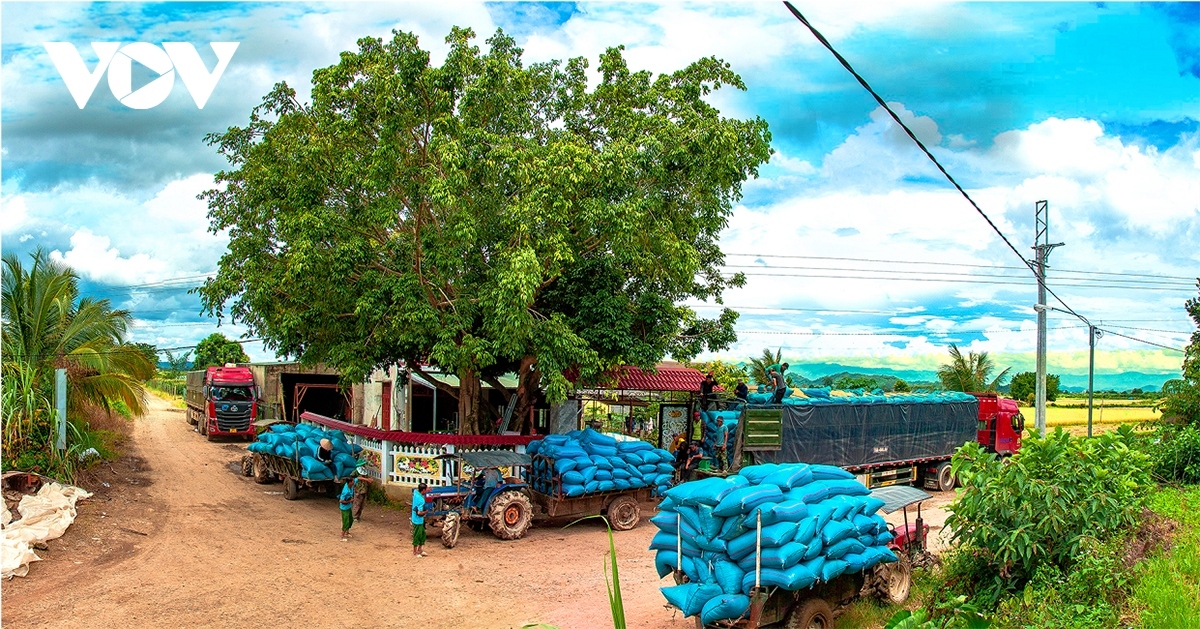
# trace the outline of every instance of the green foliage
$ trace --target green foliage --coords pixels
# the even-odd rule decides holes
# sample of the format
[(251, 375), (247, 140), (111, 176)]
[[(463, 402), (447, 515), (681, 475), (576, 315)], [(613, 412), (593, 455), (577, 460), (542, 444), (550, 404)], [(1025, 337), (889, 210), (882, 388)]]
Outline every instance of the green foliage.
[(192, 351), (188, 350), (180, 354), (175, 354), (170, 350), (164, 350), (165, 357), (168, 364), (167, 375), (172, 379), (180, 378), (183, 373), (187, 370), (191, 361)]
[(879, 386), (875, 379), (865, 376), (846, 376), (839, 379), (833, 384), (833, 388), (841, 390), (860, 389), (873, 390)]
[[(1010, 384), (1009, 394), (1013, 399), (1032, 404), (1036, 393), (1036, 372), (1021, 372), (1013, 377)], [(1047, 400), (1052, 401), (1056, 400), (1059, 394), (1060, 384), (1060, 376), (1053, 374), (1047, 374), (1046, 382)]]
[[(197, 344), (195, 351), (194, 369), (204, 369), (211, 366), (222, 366), (229, 363), (244, 363), (249, 362), (249, 358), (244, 351), (241, 344), (229, 339), (220, 333), (212, 333)], [(171, 357), (172, 371), (178, 362), (186, 364), (186, 354), (179, 357)]]
[(1135, 575), (1124, 564), (1122, 555), (1125, 545), (1125, 536), (1117, 536), (1103, 543), (1089, 537), (1083, 538), (1080, 550), (1071, 568), (1065, 572), (1055, 565), (1043, 564), (1036, 569), (1032, 578), (1019, 594), (1001, 602), (992, 620), (996, 627), (1055, 629), (1086, 629), (1118, 626), (1122, 605)]
[(782, 362), (782, 350), (778, 349), (773, 355), (769, 349), (764, 349), (762, 356), (750, 359), (751, 366), (749, 372), (750, 377), (756, 385), (763, 385), (771, 388), (771, 381), (767, 374), (767, 369), (773, 366), (777, 368)]
[(1163, 397), (1157, 407), (1161, 414), (1161, 420), (1165, 422), (1189, 424), (1200, 426), (1200, 384), (1184, 379), (1173, 379), (1165, 382), (1162, 388)]
[(901, 379), (897, 379), (893, 385), (892, 391), (900, 393), (906, 392), (910, 392), (912, 390), (909, 384), (905, 381)]
[(1194, 484), (1200, 483), (1200, 426), (1192, 425), (1163, 425), (1158, 428), (1156, 444), (1146, 450), (1153, 462), (1155, 475), (1164, 480)]
[(991, 625), (988, 619), (972, 604), (968, 602), (966, 596), (959, 596), (935, 605), (932, 611), (925, 608), (919, 608), (914, 611), (902, 610), (895, 613), (887, 622), (884, 629), (985, 629)]
[(625, 629), (627, 625), (620, 586), (618, 565), (612, 528), (605, 516), (601, 515), (592, 515), (577, 519), (564, 527), (565, 528), (587, 519), (599, 519), (604, 522), (607, 530), (609, 545), (604, 571), (614, 629)]
[(739, 381), (748, 383), (749, 377), (745, 368), (739, 364), (729, 363), (719, 360), (713, 360), (708, 362), (692, 363), (687, 364), (705, 374), (712, 372), (715, 380), (724, 390), (727, 395), (731, 397)]
[(951, 362), (938, 368), (937, 373), (944, 389), (950, 391), (973, 392), (995, 392), (1011, 368), (1006, 368), (989, 382), (988, 378), (996, 367), (986, 351), (977, 353), (971, 352), (964, 356), (955, 344), (951, 344), (949, 351)]
[(32, 263), (27, 269), (14, 254), (3, 258), (2, 327), (2, 377), (3, 458), (7, 469), (34, 469), (69, 481), (75, 467), (70, 454), (75, 445), (69, 437), (66, 454), (53, 449), (57, 437), (53, 394), (55, 368), (67, 369), (67, 416), (73, 418), (83, 416), (85, 409), (92, 408), (138, 415), (144, 410), (144, 381), (154, 375), (157, 368), (146, 347), (127, 343), (124, 339), (131, 317), (127, 311), (113, 309), (108, 301), (79, 296), (78, 278), (72, 270), (54, 261), (41, 249), (31, 254)]
[(962, 447), (953, 458), (952, 468), (965, 487), (952, 506), (946, 524), (961, 545), (952, 572), (967, 590), (992, 603), (1023, 588), (1044, 564), (1068, 572), (1079, 558), (1084, 538), (1092, 537), (1104, 542), (1134, 523), (1152, 484), (1147, 456), (1136, 447), (1133, 429), (1124, 426), (1095, 438), (1072, 437), (1058, 428), (1043, 439), (1031, 433), (1023, 441), (1021, 450), (1006, 463), (973, 442)]
[(1147, 560), (1134, 586), (1129, 607), (1138, 613), (1140, 626), (1146, 629), (1190, 629), (1200, 617), (1200, 485), (1180, 488), (1164, 488), (1151, 497), (1150, 506), (1154, 511), (1177, 522), (1179, 526), (1168, 552), (1158, 552)]
[[(743, 275), (725, 276), (718, 240), (746, 181), (771, 154), (765, 121), (723, 118), (706, 97), (722, 87), (746, 88), (728, 65), (714, 58), (701, 59), (674, 73), (657, 76), (629, 69), (620, 47), (602, 53), (592, 88), (586, 59), (526, 64), (514, 40), (498, 30), (481, 52), (470, 29), (453, 28), (444, 64), (435, 67), (414, 34), (396, 32), (389, 41), (363, 37), (356, 50), (342, 53), (338, 64), (313, 72), (312, 103), (301, 103), (289, 85), (278, 84), (251, 115), (249, 125), (207, 138), (230, 163), (206, 198), (213, 231), (229, 230), (229, 249), (200, 293), (207, 312), (231, 315), (278, 353), (335, 366), (352, 381), (394, 361), (428, 361), (467, 381), (512, 370), (519, 360), (535, 357), (541, 386), (553, 400), (568, 393), (568, 370), (591, 382), (617, 363), (651, 367), (667, 355), (683, 360), (730, 345), (737, 314), (729, 309), (708, 320), (681, 304), (690, 299), (719, 300), (726, 287), (743, 285)], [(460, 425), (468, 429), (475, 412), (468, 395), (459, 399)]]

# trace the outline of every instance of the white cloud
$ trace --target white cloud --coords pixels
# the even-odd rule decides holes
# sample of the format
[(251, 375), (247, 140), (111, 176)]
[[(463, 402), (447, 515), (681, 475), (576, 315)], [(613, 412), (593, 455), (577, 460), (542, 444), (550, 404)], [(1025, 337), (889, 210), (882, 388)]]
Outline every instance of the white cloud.
[(2, 201), (0, 209), (0, 232), (6, 233), (10, 233), (18, 229), (25, 224), (28, 218), (28, 209), (24, 198), (20, 196), (16, 196)]
[(58, 250), (51, 251), (50, 258), (70, 266), (77, 272), (94, 281), (121, 285), (144, 283), (160, 277), (166, 269), (166, 264), (144, 253), (140, 253), (123, 258), (118, 250), (110, 247), (110, 239), (106, 236), (94, 235), (89, 228), (80, 228), (70, 239), (72, 248), (65, 253)]

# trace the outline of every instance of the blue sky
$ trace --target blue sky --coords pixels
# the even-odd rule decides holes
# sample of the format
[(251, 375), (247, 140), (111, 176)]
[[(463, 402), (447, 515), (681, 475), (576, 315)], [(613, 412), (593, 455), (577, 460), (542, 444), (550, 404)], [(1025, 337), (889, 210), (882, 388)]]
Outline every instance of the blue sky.
[[(947, 342), (990, 351), (1005, 365), (1027, 368), (1033, 346), (1033, 284), (1015, 256), (911, 144), (873, 100), (779, 3), (328, 3), (3, 4), (0, 37), (3, 89), (0, 235), (5, 253), (44, 248), (79, 269), (87, 288), (136, 313), (134, 338), (167, 347), (190, 345), (215, 329), (186, 290), (214, 268), (226, 241), (207, 230), (204, 205), (195, 198), (223, 165), (202, 136), (243, 122), (272, 84), (285, 80), (305, 96), (312, 70), (331, 64), (360, 37), (411, 29), (439, 60), (451, 25), (471, 26), (483, 38), (499, 27), (516, 36), (530, 61), (597, 55), (610, 45), (624, 45), (632, 67), (668, 72), (709, 54), (725, 59), (743, 76), (749, 90), (717, 92), (711, 99), (728, 116), (762, 116), (770, 125), (776, 154), (757, 181), (749, 182), (722, 241), (731, 269), (750, 273), (748, 287), (729, 293), (725, 302), (741, 310), (740, 341), (721, 356), (735, 359), (780, 346), (789, 357), (927, 370), (943, 359)], [(1074, 309), (1124, 334), (1179, 348), (1192, 327), (1181, 310), (1200, 270), (1200, 3), (795, 3), (798, 7), (903, 117), (1024, 254), (1032, 242), (1034, 201), (1050, 201), (1052, 238), (1068, 244), (1052, 254), (1051, 285)], [(45, 41), (73, 42), (92, 68), (91, 41), (190, 41), (211, 69), (216, 59), (207, 41), (237, 41), (240, 46), (203, 110), (197, 109), (180, 80), (162, 105), (141, 111), (124, 107), (101, 80), (86, 108), (78, 109), (41, 44)], [(1100, 371), (1176, 372), (1179, 355), (1112, 335), (1102, 339), (1097, 359)], [(1051, 368), (1067, 374), (1086, 370), (1086, 335), (1077, 322), (1051, 317)], [(244, 330), (227, 324), (219, 329), (234, 337)], [(251, 356), (269, 359), (252, 343)], [(143, 69), (134, 83), (153, 78)]]

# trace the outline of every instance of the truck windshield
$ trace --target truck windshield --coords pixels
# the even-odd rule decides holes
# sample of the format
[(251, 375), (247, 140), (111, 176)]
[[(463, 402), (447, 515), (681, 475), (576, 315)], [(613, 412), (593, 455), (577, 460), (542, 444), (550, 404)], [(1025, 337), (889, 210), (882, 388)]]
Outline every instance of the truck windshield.
[(249, 387), (223, 386), (214, 386), (212, 389), (212, 398), (216, 401), (252, 401), (251, 391)]

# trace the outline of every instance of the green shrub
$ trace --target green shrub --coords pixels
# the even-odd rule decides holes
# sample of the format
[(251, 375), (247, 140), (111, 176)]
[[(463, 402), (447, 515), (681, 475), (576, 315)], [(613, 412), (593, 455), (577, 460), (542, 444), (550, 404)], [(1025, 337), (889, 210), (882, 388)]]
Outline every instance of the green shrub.
[(966, 488), (948, 510), (952, 513), (945, 523), (962, 546), (946, 573), (965, 591), (993, 604), (1008, 595), (1021, 591), (1044, 564), (1068, 574), (1081, 555), (1086, 537), (1105, 542), (1135, 523), (1152, 485), (1147, 455), (1134, 446), (1133, 429), (1125, 426), (1095, 438), (1073, 437), (1059, 429), (1043, 438), (1030, 434), (1023, 443), (1021, 450), (1006, 463), (973, 442), (960, 449), (953, 459), (953, 469)]
[(1155, 475), (1164, 480), (1193, 484), (1200, 483), (1200, 428), (1191, 425), (1177, 426), (1164, 425), (1159, 428), (1157, 442), (1147, 450), (1153, 462)]
[(1122, 603), (1129, 590), (1133, 575), (1124, 565), (1121, 558), (1125, 537), (1120, 535), (1102, 544), (1093, 538), (1084, 538), (1080, 552), (1069, 572), (1064, 572), (1058, 567), (1047, 563), (1039, 566), (1021, 594), (1001, 601), (993, 620), (994, 627), (1051, 629), (1097, 629), (1117, 626)]

